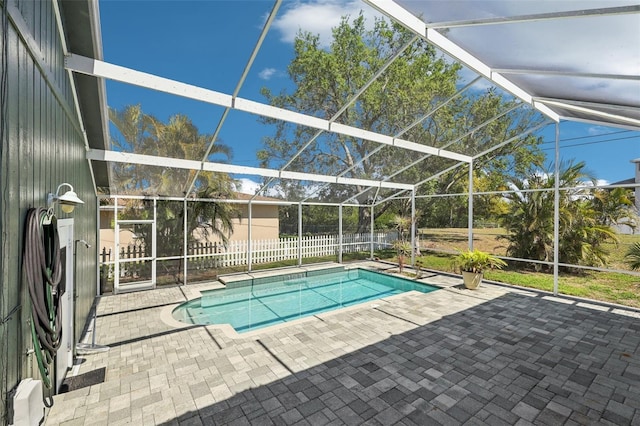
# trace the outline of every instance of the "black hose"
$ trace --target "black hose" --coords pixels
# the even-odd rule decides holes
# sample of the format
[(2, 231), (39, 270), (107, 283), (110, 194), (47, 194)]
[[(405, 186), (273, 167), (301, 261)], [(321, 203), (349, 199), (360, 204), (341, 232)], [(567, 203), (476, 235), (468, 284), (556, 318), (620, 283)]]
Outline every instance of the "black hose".
[(31, 303), (32, 336), (34, 344), (34, 349), (38, 363), (46, 387), (51, 387), (51, 379), (48, 366), (53, 360), (60, 345), (62, 336), (61, 306), (60, 302), (63, 290), (60, 286), (62, 271), (59, 238), (57, 230), (57, 220), (53, 213), (43, 208), (33, 208), (28, 211), (26, 220), (23, 259), (23, 270), (26, 277)]

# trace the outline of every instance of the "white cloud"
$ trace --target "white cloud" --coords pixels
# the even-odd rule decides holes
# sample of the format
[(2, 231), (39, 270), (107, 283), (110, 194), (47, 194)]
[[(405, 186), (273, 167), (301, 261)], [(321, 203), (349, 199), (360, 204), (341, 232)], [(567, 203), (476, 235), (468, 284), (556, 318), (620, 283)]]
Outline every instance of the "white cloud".
[(609, 181), (608, 181), (604, 179), (596, 179), (595, 183), (591, 181), (584, 181), (577, 185), (578, 188), (584, 187), (588, 188), (589, 187), (598, 186), (609, 185)]
[(313, 0), (309, 2), (296, 1), (274, 21), (273, 28), (280, 32), (282, 41), (286, 43), (292, 43), (300, 30), (307, 31), (313, 34), (318, 34), (321, 47), (328, 47), (332, 38), (332, 28), (338, 26), (343, 16), (347, 15), (352, 19), (357, 18), (362, 9), (367, 25), (373, 25), (375, 16), (381, 16), (366, 4), (353, 0), (342, 1), (336, 0)]
[(587, 131), (589, 135), (599, 135), (605, 133), (609, 131), (606, 127), (600, 126), (590, 126)]
[(258, 75), (260, 79), (264, 80), (268, 80), (275, 75), (276, 75), (277, 71), (275, 68), (266, 68), (261, 71), (260, 71)]
[(243, 179), (239, 179), (239, 184), (237, 187), (237, 191), (241, 193), (247, 194), (254, 195), (256, 192), (262, 185), (256, 182), (246, 178), (241, 178)]

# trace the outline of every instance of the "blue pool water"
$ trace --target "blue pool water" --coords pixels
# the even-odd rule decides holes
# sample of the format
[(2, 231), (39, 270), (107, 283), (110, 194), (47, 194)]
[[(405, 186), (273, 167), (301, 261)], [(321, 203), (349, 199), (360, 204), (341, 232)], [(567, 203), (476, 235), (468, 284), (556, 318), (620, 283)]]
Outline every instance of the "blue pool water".
[(427, 293), (438, 289), (431, 286), (362, 269), (354, 269), (347, 271), (258, 285), (249, 285), (237, 288), (215, 290), (203, 292), (203, 297), (183, 303), (173, 311), (173, 317), (179, 321), (191, 324), (229, 324), (239, 333), (245, 332), (332, 310), (414, 290)]

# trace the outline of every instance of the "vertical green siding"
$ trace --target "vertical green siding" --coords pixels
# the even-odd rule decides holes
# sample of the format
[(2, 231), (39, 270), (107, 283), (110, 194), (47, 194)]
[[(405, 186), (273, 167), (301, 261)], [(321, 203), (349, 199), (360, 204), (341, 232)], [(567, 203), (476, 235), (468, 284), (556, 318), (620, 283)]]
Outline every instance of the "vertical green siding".
[[(46, 193), (55, 191), (59, 184), (65, 182), (72, 184), (78, 195), (86, 203), (68, 216), (56, 206), (56, 214), (59, 218), (74, 217), (74, 239), (84, 239), (93, 246), (89, 249), (78, 247), (75, 279), (77, 291), (75, 327), (77, 341), (84, 326), (96, 292), (96, 199), (88, 163), (85, 158), (84, 144), (75, 115), (70, 115), (68, 111), (75, 112), (70, 83), (63, 67), (64, 59), (51, 1), (19, 1), (15, 4), (39, 50), (45, 67), (55, 81), (47, 83), (35, 60), (14, 26), (10, 23), (8, 34), (0, 40), (0, 45), (7, 43), (9, 52), (8, 65), (8, 113), (0, 118), (8, 125), (8, 137), (3, 139), (0, 212), (2, 216), (2, 239), (0, 280), (3, 304), (0, 308), (0, 321), (14, 307), (21, 303), (21, 310), (0, 327), (4, 340), (0, 352), (0, 381), (2, 401), (0, 405), (0, 424), (6, 424), (6, 393), (26, 377), (38, 377), (35, 361), (25, 354), (31, 346), (28, 324), (29, 312), (29, 298), (21, 278), (24, 224), (27, 210), (32, 207), (45, 206)], [(57, 87), (67, 105), (65, 110), (49, 85)], [(4, 8), (6, 3), (0, 0), (0, 7)]]

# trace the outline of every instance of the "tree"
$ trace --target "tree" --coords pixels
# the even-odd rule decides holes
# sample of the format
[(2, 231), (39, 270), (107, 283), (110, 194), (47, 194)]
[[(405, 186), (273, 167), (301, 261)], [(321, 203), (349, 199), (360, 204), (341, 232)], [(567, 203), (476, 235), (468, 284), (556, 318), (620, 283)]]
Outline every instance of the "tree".
[(623, 225), (635, 230), (637, 226), (637, 216), (634, 207), (633, 193), (631, 189), (618, 187), (613, 189), (598, 189), (594, 191), (593, 200), (593, 205), (597, 216), (596, 219), (599, 224), (606, 225)]
[[(172, 158), (202, 159), (212, 136), (200, 133), (188, 117), (178, 114), (171, 117), (166, 124), (151, 115), (144, 114), (140, 106), (128, 106), (121, 110), (109, 109), (110, 120), (118, 131), (112, 141), (113, 149)], [(121, 163), (113, 167), (115, 189), (119, 195), (133, 194), (182, 196), (189, 187), (191, 181), (195, 179), (192, 195), (200, 199), (235, 199), (235, 182), (225, 173), (200, 172), (196, 178), (195, 171), (156, 166), (144, 166)], [(192, 242), (198, 237), (205, 238), (212, 235), (225, 244), (233, 231), (232, 219), (239, 214), (233, 204), (211, 201), (189, 201), (187, 205), (187, 241)], [(184, 204), (180, 201), (157, 201), (156, 219), (157, 257), (181, 255), (184, 242)], [(152, 219), (151, 200), (131, 200), (123, 214), (125, 218)], [(133, 232), (142, 245), (149, 246), (148, 242), (152, 238), (150, 225), (137, 225)], [(215, 142), (208, 158), (215, 156), (229, 159), (233, 152), (224, 144)]]
[(625, 261), (632, 270), (636, 270), (640, 269), (640, 243), (636, 242), (630, 247), (626, 253), (625, 257)]
[[(120, 110), (109, 108), (109, 118), (117, 131), (111, 140), (112, 150), (180, 159), (201, 160), (213, 136), (199, 133), (198, 129), (187, 116), (180, 114), (172, 115), (166, 124), (152, 115), (144, 114), (140, 105), (130, 105)], [(168, 164), (164, 167), (118, 163), (113, 166), (113, 184), (119, 194), (139, 194), (150, 195), (183, 196), (188, 189), (191, 182), (196, 176), (196, 171), (173, 168)], [(221, 191), (231, 194), (234, 184), (228, 175), (223, 173), (199, 172), (194, 185), (195, 192), (214, 184)], [(231, 148), (221, 143), (215, 142), (209, 154), (208, 159), (219, 158), (223, 161), (229, 160), (233, 154)]]
[[(559, 191), (559, 207), (560, 211), (559, 234), (559, 259), (561, 263), (585, 265), (601, 265), (606, 264), (608, 253), (603, 246), (604, 241), (618, 242), (615, 233), (607, 224), (603, 224), (595, 208), (595, 198), (590, 194), (589, 183), (595, 183), (595, 178), (586, 173), (584, 162), (574, 164), (570, 163), (560, 165), (559, 184), (560, 188), (574, 188)], [(554, 239), (554, 199), (555, 176), (552, 172), (532, 168), (524, 178), (513, 178), (509, 184), (516, 192), (507, 195), (508, 205), (507, 211), (501, 218), (503, 226), (507, 229), (509, 235), (501, 237), (509, 242), (507, 253), (511, 256), (520, 258), (547, 261), (553, 261)], [(536, 263), (536, 269), (541, 269), (540, 265)]]
[[(345, 16), (333, 32), (333, 39), (328, 49), (321, 48), (318, 36), (307, 32), (298, 33), (294, 45), (294, 58), (288, 68), (288, 74), (295, 87), (291, 93), (272, 94), (266, 87), (262, 92), (270, 104), (383, 134), (401, 137), (418, 143), (473, 155), (521, 133), (539, 120), (539, 116), (522, 109), (511, 112), (483, 127), (477, 128), (500, 113), (508, 110), (517, 103), (495, 89), (470, 91), (468, 96), (459, 98), (440, 108), (425, 121), (418, 121), (458, 90), (461, 67), (439, 54), (434, 47), (421, 39), (410, 42), (414, 35), (401, 26), (377, 19), (371, 29), (367, 29), (364, 18), (361, 14), (350, 22)], [(288, 168), (297, 171), (371, 179), (381, 179), (393, 175), (423, 156), (415, 152), (388, 146), (371, 156), (380, 144), (353, 137), (331, 133), (319, 133), (315, 129), (271, 119), (263, 119), (263, 123), (274, 124), (275, 134), (264, 139), (264, 148), (257, 154), (264, 167), (281, 168), (291, 160)], [(393, 181), (415, 183), (454, 164), (452, 160), (434, 156), (395, 175)], [(363, 186), (326, 185), (316, 192), (321, 199), (343, 200), (353, 197), (361, 205), (369, 205), (376, 193)], [(536, 138), (522, 138), (498, 150), (500, 160), (486, 166), (493, 171), (506, 171), (512, 159), (531, 151), (526, 148), (537, 143)], [(450, 188), (464, 179), (464, 166), (453, 172), (440, 177), (435, 188)], [(353, 96), (366, 85), (389, 59), (399, 51), (399, 57), (352, 103)], [(368, 209), (359, 209), (359, 233), (369, 227)], [(386, 203), (374, 211), (377, 217), (388, 209), (398, 210), (398, 203)], [(287, 197), (304, 193), (303, 183), (291, 187)], [(310, 141), (314, 141), (296, 157), (293, 156)], [(484, 163), (480, 159), (476, 164), (481, 169)], [(420, 207), (425, 212), (431, 210), (427, 207)]]

